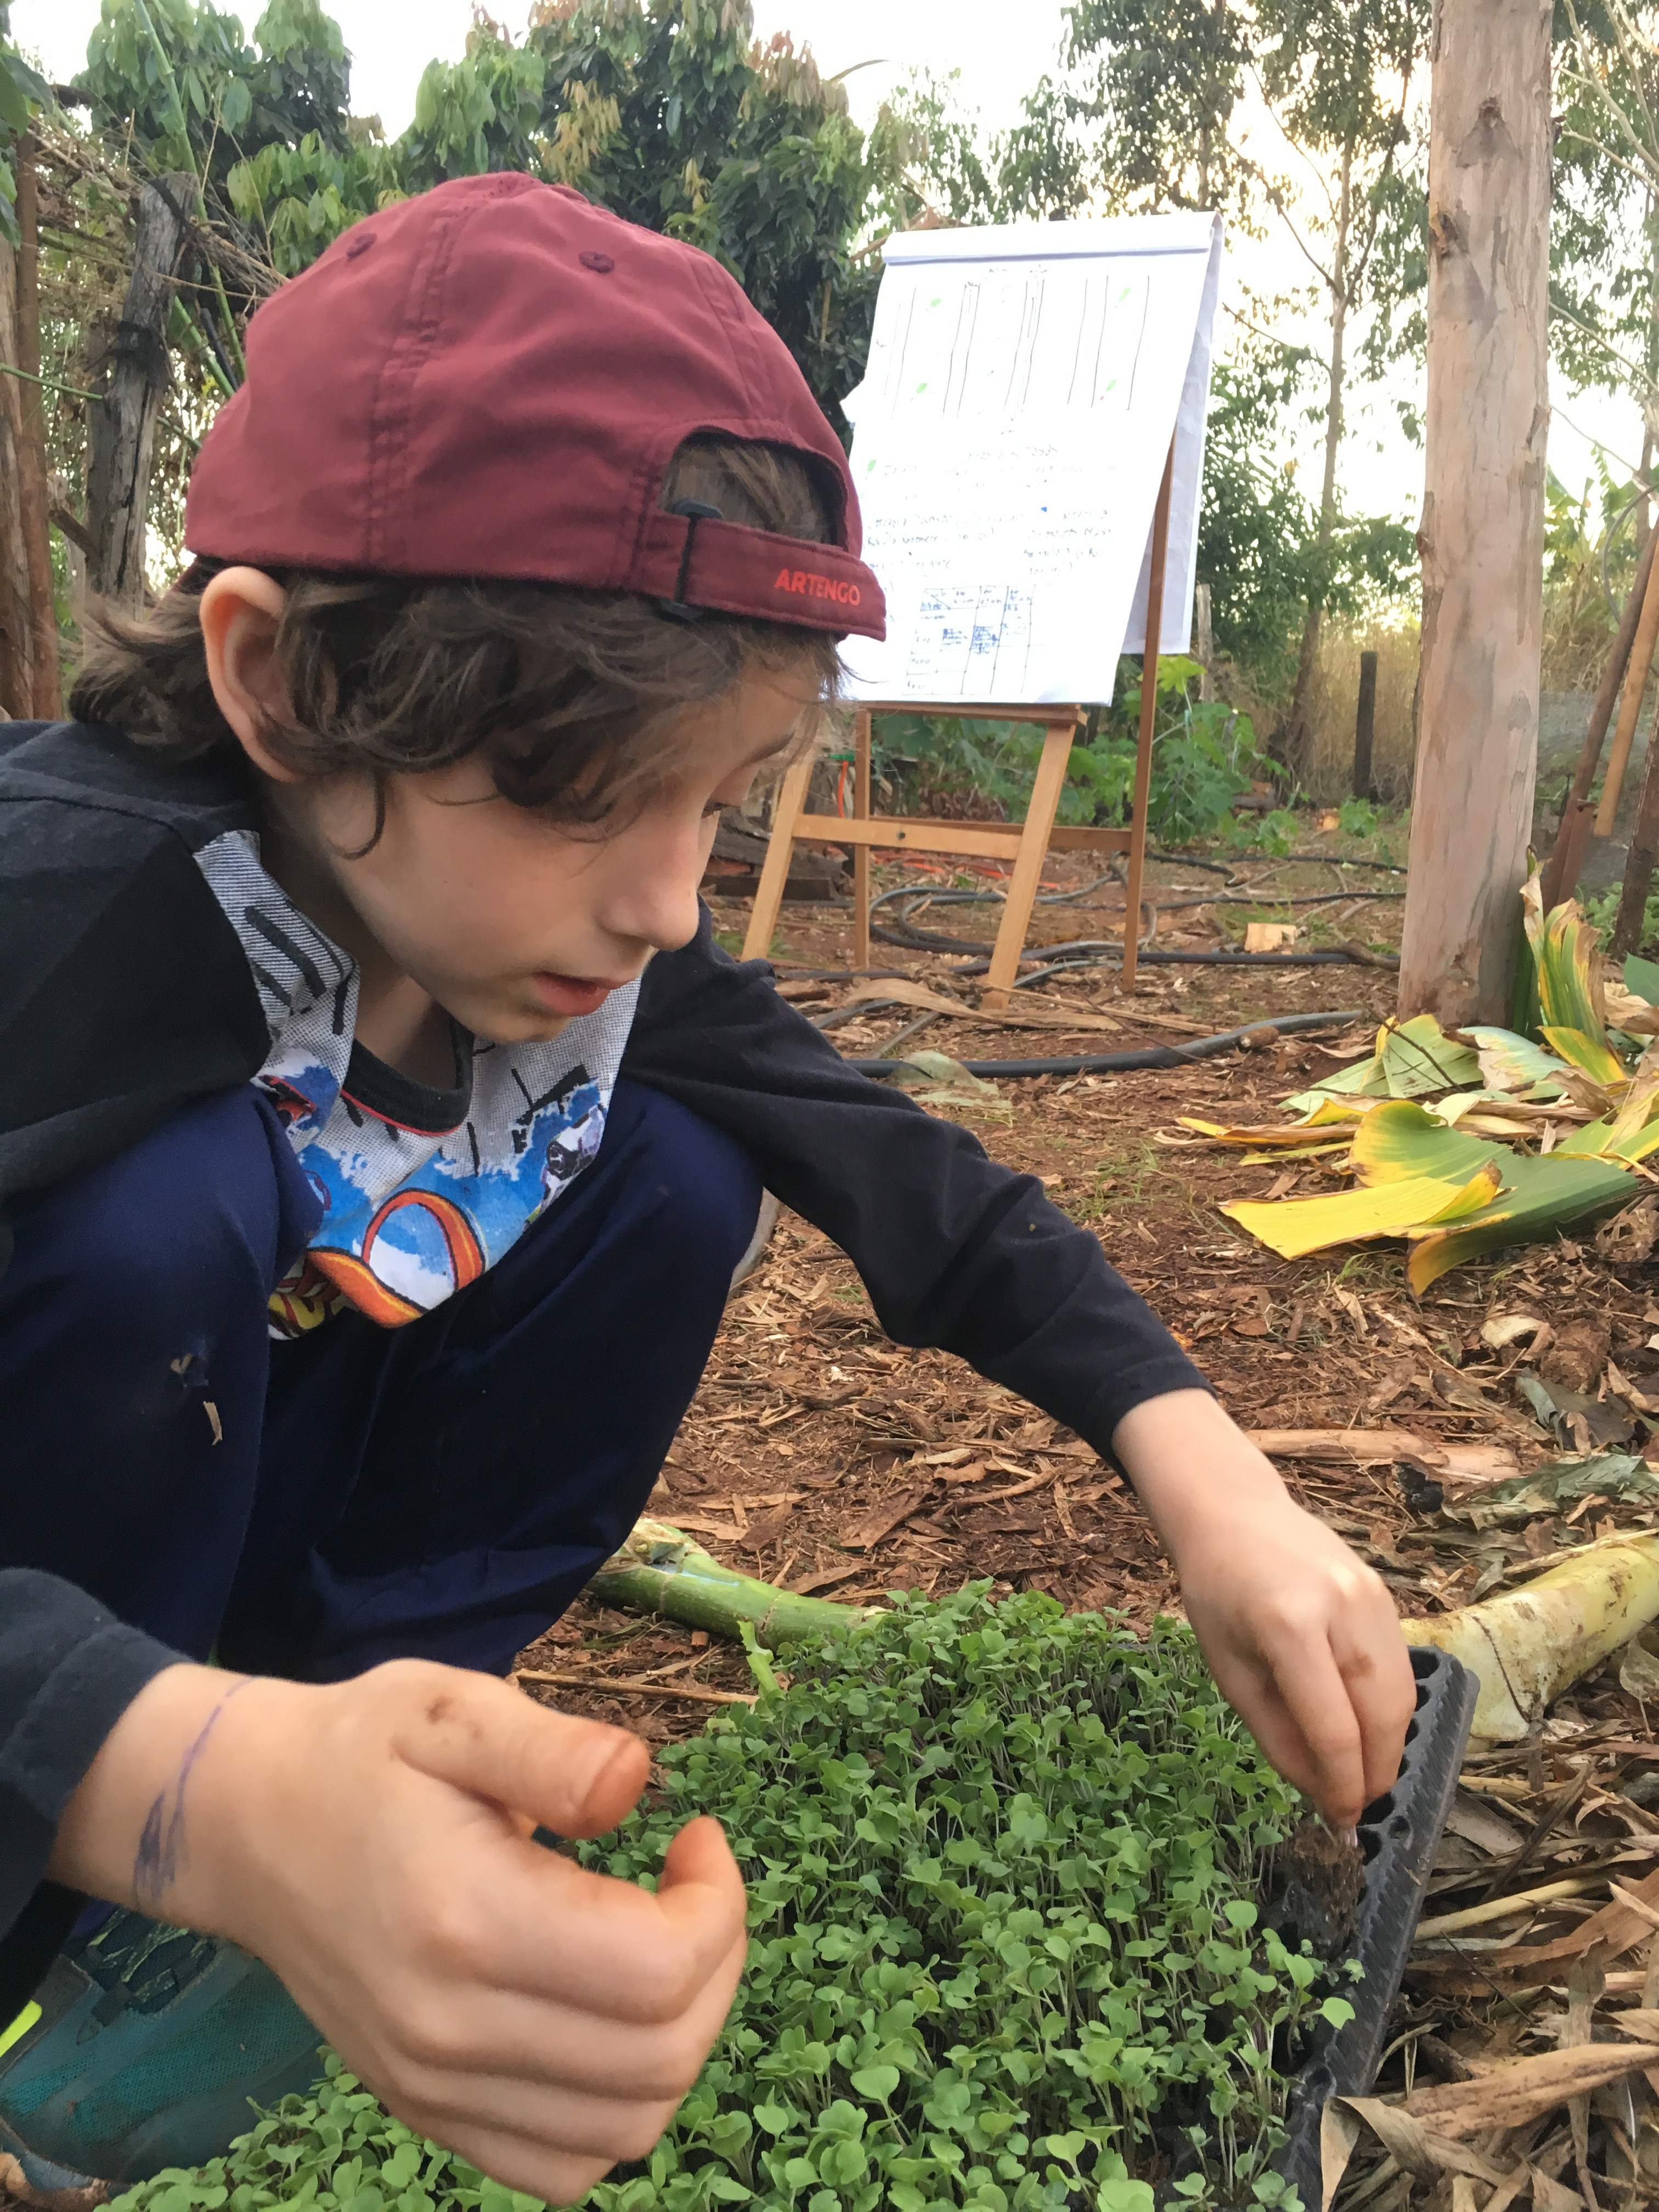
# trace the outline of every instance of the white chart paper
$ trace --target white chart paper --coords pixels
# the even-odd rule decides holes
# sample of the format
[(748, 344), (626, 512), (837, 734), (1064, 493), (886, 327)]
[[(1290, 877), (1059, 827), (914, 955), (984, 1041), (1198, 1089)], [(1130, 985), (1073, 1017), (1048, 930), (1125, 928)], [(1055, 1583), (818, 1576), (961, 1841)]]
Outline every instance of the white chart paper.
[(889, 240), (865, 380), (843, 404), (856, 430), (850, 459), (865, 522), (865, 557), (881, 579), (889, 605), (886, 642), (850, 638), (843, 648), (856, 697), (1030, 703), (1109, 700), (1119, 653), (1143, 649), (1151, 518), (1172, 434), (1177, 441), (1161, 649), (1184, 650), (1189, 634), (1212, 328), (1221, 277), (1220, 219), (1171, 216), (1061, 224), (1036, 223), (896, 234)]

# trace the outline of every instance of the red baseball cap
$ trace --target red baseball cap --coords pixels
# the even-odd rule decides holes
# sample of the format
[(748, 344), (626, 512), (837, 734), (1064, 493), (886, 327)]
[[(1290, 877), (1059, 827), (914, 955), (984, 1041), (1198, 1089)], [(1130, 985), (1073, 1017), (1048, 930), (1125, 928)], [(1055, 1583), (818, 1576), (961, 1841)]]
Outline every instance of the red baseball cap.
[[(493, 577), (638, 593), (674, 605), (882, 638), (885, 606), (878, 579), (860, 559), (860, 521), (846, 455), (786, 346), (720, 264), (702, 251), (621, 220), (571, 189), (509, 173), (457, 179), (359, 222), (259, 307), (247, 331), (247, 380), (217, 415), (191, 477), (185, 537), (193, 555), (261, 565), (432, 577)], [(671, 459), (687, 438), (708, 431), (790, 448), (806, 457), (828, 498), (836, 538), (829, 544), (763, 532), (702, 513), (664, 512), (658, 502)]]

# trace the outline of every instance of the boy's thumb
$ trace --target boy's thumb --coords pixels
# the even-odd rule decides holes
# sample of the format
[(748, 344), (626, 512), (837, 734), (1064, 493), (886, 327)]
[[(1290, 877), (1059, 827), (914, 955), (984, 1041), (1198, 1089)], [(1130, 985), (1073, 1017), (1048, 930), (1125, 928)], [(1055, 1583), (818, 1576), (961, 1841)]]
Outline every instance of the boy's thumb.
[(398, 1734), (398, 1747), (412, 1766), (573, 1838), (598, 1836), (617, 1825), (635, 1804), (648, 1776), (650, 1754), (643, 1742), (628, 1731), (544, 1707), (507, 1684), (455, 1669), (430, 1670), (441, 1686), (424, 1691)]

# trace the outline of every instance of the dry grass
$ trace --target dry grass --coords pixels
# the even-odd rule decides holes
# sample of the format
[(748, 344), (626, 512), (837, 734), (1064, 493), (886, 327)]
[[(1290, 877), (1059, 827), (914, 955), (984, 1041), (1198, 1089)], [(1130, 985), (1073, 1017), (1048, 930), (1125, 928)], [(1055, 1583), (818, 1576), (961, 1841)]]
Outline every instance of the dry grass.
[(1413, 710), (1419, 663), (1419, 634), (1414, 619), (1407, 623), (1328, 624), (1323, 628), (1310, 705), (1313, 735), (1312, 795), (1322, 801), (1334, 803), (1351, 793), (1355, 725), (1362, 650), (1374, 650), (1379, 654), (1373, 752), (1373, 783), (1376, 796), (1386, 804), (1402, 805), (1409, 799), (1415, 747)]

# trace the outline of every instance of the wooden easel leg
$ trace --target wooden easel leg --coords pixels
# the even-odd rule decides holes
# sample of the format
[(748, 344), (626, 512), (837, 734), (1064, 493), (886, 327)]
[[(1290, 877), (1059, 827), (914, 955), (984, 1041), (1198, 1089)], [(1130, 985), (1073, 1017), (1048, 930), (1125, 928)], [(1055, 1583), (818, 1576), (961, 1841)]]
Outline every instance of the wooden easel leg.
[(810, 755), (788, 770), (779, 793), (771, 833), (742, 954), (744, 960), (768, 957), (789, 872), (796, 824), (804, 809), (816, 756)]
[(1125, 932), (1121, 975), (1125, 992), (1135, 988), (1156, 713), (1158, 661), (1160, 649), (1174, 453), (1173, 437), (1159, 489), (1152, 524), (1134, 799), (1126, 890)]
[[(854, 848), (853, 862), (854, 895), (854, 968), (865, 969), (872, 964), (870, 921), (871, 878), (871, 854), (869, 847), (861, 843)], [(860, 709), (855, 717), (854, 819), (864, 820), (870, 817), (872, 798), (872, 713), (867, 709)]]
[(1005, 1006), (1018, 975), (1020, 959), (1078, 726), (1077, 723), (1050, 726), (1036, 775), (1022, 839), (1011, 878), (981, 1001), (989, 1007)]

